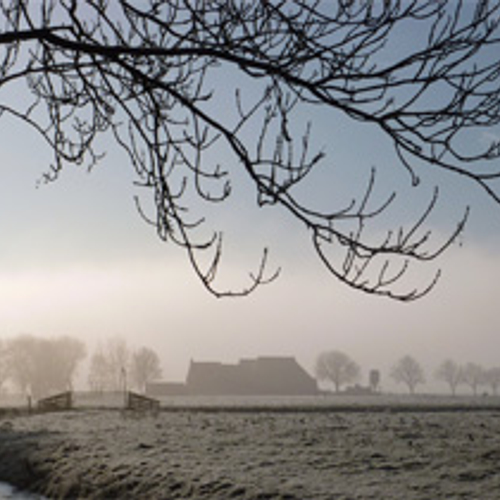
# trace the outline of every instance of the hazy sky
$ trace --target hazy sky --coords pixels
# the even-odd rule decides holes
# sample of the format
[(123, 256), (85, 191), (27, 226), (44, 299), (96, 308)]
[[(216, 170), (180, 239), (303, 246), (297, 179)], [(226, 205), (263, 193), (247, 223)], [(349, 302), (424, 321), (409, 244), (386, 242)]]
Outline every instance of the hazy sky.
[[(23, 126), (1, 118), (0, 122), (0, 339), (26, 333), (48, 336), (71, 335), (85, 340), (91, 350), (107, 337), (124, 337), (132, 347), (149, 346), (158, 350), (166, 379), (184, 380), (190, 359), (235, 362), (240, 358), (261, 355), (293, 355), (312, 373), (316, 356), (327, 348), (344, 350), (363, 366), (365, 377), (371, 367), (383, 370), (383, 386), (389, 387), (388, 370), (401, 355), (412, 354), (430, 371), (449, 356), (461, 362), (473, 361), (489, 366), (500, 365), (500, 324), (497, 301), (500, 294), (500, 207), (484, 199), (479, 189), (466, 187), (464, 181), (449, 175), (442, 180), (443, 197), (435, 230), (448, 230), (456, 223), (466, 203), (473, 202), (472, 218), (459, 246), (454, 246), (438, 263), (444, 274), (436, 289), (421, 301), (405, 304), (352, 291), (325, 272), (310, 247), (306, 230), (270, 207), (259, 213), (247, 204), (221, 216), (228, 228), (228, 260), (225, 272), (239, 283), (244, 283), (246, 273), (257, 267), (261, 247), (271, 241), (271, 264), (284, 268), (279, 280), (246, 298), (217, 300), (208, 293), (195, 278), (181, 249), (161, 243), (136, 212), (133, 197), (137, 193), (126, 157), (112, 148), (91, 174), (77, 169), (67, 170), (57, 182), (36, 189), (36, 182), (50, 162), (50, 154), (41, 141)], [(350, 182), (372, 165), (390, 173), (391, 179), (401, 175), (395, 161), (390, 159), (381, 138), (362, 126), (364, 136), (353, 136), (353, 129), (341, 119), (332, 122), (318, 114), (319, 128), (318, 140), (335, 144), (334, 166), (350, 163)], [(405, 188), (409, 196), (428, 196), (425, 186), (414, 190)], [(323, 196), (329, 195), (321, 183), (310, 192)]]

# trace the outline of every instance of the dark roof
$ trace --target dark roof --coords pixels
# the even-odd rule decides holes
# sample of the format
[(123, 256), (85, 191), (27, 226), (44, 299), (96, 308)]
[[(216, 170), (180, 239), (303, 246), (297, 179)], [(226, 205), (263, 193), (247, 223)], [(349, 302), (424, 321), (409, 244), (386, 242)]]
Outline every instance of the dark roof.
[(191, 362), (186, 382), (188, 394), (205, 395), (301, 395), (316, 394), (318, 390), (316, 382), (297, 362), (294, 357), (259, 357), (255, 359), (241, 359), (237, 365), (214, 362)]

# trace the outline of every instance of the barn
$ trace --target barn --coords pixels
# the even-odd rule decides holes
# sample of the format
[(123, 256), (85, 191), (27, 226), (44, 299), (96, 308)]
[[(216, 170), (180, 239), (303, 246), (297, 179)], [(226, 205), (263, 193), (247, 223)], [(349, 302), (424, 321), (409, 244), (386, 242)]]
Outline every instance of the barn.
[(205, 362), (191, 361), (188, 372), (185, 386), (181, 388), (177, 383), (174, 392), (172, 383), (161, 383), (149, 384), (148, 393), (156, 396), (181, 394), (207, 396), (235, 395), (240, 396), (261, 396), (274, 395), (287, 396), (314, 395), (318, 394), (317, 382), (299, 364), (294, 357), (260, 357), (253, 359), (242, 359), (236, 364), (226, 364), (218, 362)]

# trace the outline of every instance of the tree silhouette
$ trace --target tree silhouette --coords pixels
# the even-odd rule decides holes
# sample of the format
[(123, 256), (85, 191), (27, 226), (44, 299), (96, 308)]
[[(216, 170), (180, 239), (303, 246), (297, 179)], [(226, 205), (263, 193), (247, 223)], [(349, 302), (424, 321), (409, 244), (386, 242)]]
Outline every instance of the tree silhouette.
[(100, 393), (113, 388), (112, 372), (108, 358), (101, 347), (98, 347), (91, 357), (88, 376), (88, 382), (90, 390)]
[(155, 379), (159, 379), (162, 373), (160, 361), (156, 352), (151, 349), (146, 347), (143, 347), (132, 353), (131, 364), (131, 377), (136, 386), (140, 391), (145, 392), (147, 383)]
[(89, 386), (91, 390), (99, 392), (108, 391), (122, 391), (128, 387), (128, 378), (130, 370), (131, 353), (126, 340), (120, 337), (112, 337), (107, 339), (104, 345), (98, 345), (91, 358), (88, 379)]
[(5, 346), (5, 342), (0, 338), (0, 394), (2, 394), (3, 390), (4, 383), (8, 380), (9, 373), (8, 372), (8, 367), (7, 350)]
[(443, 381), (449, 385), (452, 395), (456, 395), (456, 390), (458, 385), (463, 382), (463, 372), (461, 367), (454, 361), (450, 359), (447, 359), (437, 368), (435, 376), (437, 380)]
[(340, 392), (342, 385), (354, 382), (359, 379), (360, 373), (360, 368), (348, 355), (340, 351), (333, 350), (335, 351), (322, 352), (318, 357), (316, 363), (315, 372), (318, 379), (321, 380), (333, 383), (336, 393)]
[(381, 376), (380, 371), (377, 369), (371, 369), (369, 373), (369, 384), (371, 391), (375, 393), (378, 392), (380, 386), (380, 382)]
[(118, 337), (114, 337), (107, 340), (106, 355), (108, 360), (112, 382), (112, 389), (117, 390), (125, 390), (128, 386), (128, 382), (127, 378), (130, 371), (131, 353), (129, 348), (125, 339)]
[(33, 352), (36, 339), (29, 335), (23, 335), (13, 339), (9, 339), (7, 343), (7, 356), (8, 364), (7, 366), (9, 378), (17, 389), (24, 394), (33, 393), (31, 385), (34, 378), (33, 371), (34, 373)]
[[(78, 367), (81, 362), (87, 356), (86, 348), (82, 341), (68, 336), (64, 336), (51, 340), (52, 350), (52, 359), (57, 359), (57, 378), (61, 380), (65, 390), (73, 390), (73, 381)], [(49, 360), (49, 364), (52, 364)]]
[(425, 383), (425, 377), (424, 372), (421, 366), (413, 357), (407, 355), (402, 357), (393, 368), (390, 375), (397, 383), (404, 383), (408, 387), (410, 394), (414, 394), (417, 385)]
[(7, 368), (9, 378), (22, 393), (31, 395), (36, 399), (44, 397), (53, 393), (72, 389), (73, 379), (78, 366), (85, 356), (85, 347), (81, 341), (66, 336), (52, 339), (48, 339), (27, 335), (21, 335), (11, 339), (7, 343)]
[(475, 397), (476, 396), (480, 385), (484, 384), (486, 380), (484, 368), (477, 363), (469, 362), (464, 366), (463, 371), (463, 379), (464, 383), (468, 385), (471, 389)]
[(498, 395), (498, 388), (500, 385), (500, 367), (493, 367), (486, 370), (484, 374), (485, 383), (489, 385), (492, 391), (493, 395)]
[[(215, 227), (208, 237), (202, 223), (211, 206), (229, 206), (241, 178), (249, 182), (259, 206), (279, 206), (308, 230), (315, 250), (328, 271), (343, 282), (359, 290), (406, 300), (417, 298), (431, 289), (439, 275), (424, 285), (410, 286), (404, 279), (411, 264), (433, 260), (451, 244), (463, 228), (469, 210), (460, 215), (445, 241), (431, 239), (432, 232), (426, 226), (440, 196), (437, 186), (425, 209), (414, 216), (413, 221), (389, 222), (381, 216), (391, 210), (398, 194), (390, 186), (382, 196), (376, 169), (368, 164), (360, 195), (349, 201), (334, 196), (330, 207), (317, 207), (314, 196), (306, 196), (309, 178), (320, 168), (330, 170), (332, 159), (316, 140), (315, 131), (325, 123), (315, 123), (314, 112), (321, 109), (333, 129), (339, 115), (371, 127), (388, 141), (411, 185), (417, 185), (424, 169), (436, 169), (466, 179), (498, 203), (500, 141), (483, 133), (498, 125), (500, 99), (499, 2), (438, 2), (431, 0), (372, 2), (340, 0), (336, 2), (271, 1), (241, 2), (156, 0), (103, 2), (99, 0), (0, 1), (0, 90), (28, 91), (26, 98), (0, 102), (0, 114), (10, 114), (34, 128), (54, 151), (54, 161), (45, 178), (52, 181), (66, 164), (95, 164), (100, 157), (96, 139), (109, 134), (126, 152), (137, 175), (137, 183), (153, 193), (154, 207), (151, 214), (138, 199), (139, 212), (155, 227), (160, 239), (182, 246), (202, 283), (217, 296), (249, 292), (278, 275), (267, 270), (267, 247), (256, 271), (241, 289), (219, 290), (216, 280), (223, 250), (223, 233)], [(419, 33), (411, 45), (401, 42), (407, 32)], [(383, 220), (383, 232), (375, 221)]]
[(127, 378), (130, 370), (131, 354), (127, 343), (123, 338), (117, 337), (106, 339), (105, 346), (99, 345), (94, 352), (90, 360), (90, 364), (88, 378), (89, 387), (94, 391), (98, 392), (109, 391), (117, 391), (126, 389), (128, 385)]

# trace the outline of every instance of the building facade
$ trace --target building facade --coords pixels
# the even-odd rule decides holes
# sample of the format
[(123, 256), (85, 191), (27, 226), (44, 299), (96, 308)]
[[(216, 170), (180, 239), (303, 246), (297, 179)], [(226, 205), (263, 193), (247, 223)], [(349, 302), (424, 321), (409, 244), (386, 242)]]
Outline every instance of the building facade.
[(288, 396), (311, 395), (319, 394), (316, 380), (303, 369), (293, 357), (259, 357), (255, 359), (242, 359), (236, 364), (225, 364), (217, 362), (201, 362), (191, 361), (185, 384), (157, 383), (148, 384), (147, 393), (153, 396), (169, 395), (218, 396), (230, 395), (241, 396), (264, 396), (271, 395)]

